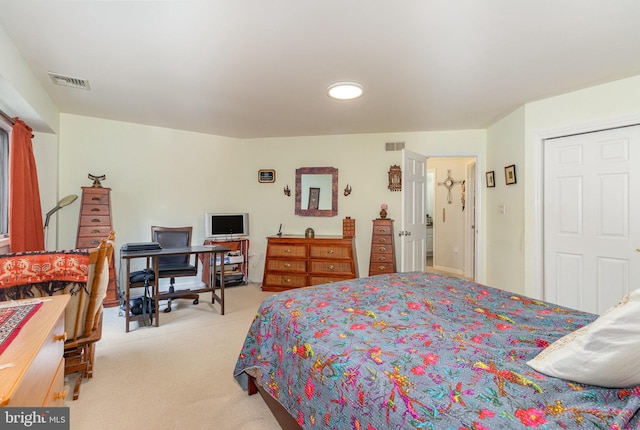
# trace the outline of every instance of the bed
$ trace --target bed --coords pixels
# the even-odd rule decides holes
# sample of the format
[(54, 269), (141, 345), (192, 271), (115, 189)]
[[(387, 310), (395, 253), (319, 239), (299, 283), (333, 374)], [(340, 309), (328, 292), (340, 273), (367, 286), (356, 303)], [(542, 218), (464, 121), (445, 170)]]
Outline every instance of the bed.
[[(595, 321), (599, 316), (562, 307), (457, 278), (417, 272), (374, 276), (279, 293), (265, 300), (260, 307), (247, 335), (234, 370), (234, 377), (245, 390), (257, 385), (303, 429), (476, 429), (555, 428), (634, 429), (640, 427), (640, 385), (618, 388), (605, 388), (546, 375), (533, 369), (528, 363), (551, 345)], [(636, 357), (634, 366), (640, 366), (640, 358)]]

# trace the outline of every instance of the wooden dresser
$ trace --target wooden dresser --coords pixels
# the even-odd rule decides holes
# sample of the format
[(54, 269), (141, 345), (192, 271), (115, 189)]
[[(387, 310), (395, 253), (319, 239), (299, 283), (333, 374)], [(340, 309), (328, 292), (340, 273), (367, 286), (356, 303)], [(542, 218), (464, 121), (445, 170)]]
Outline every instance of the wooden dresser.
[(262, 287), (262, 291), (281, 291), (349, 279), (358, 278), (358, 271), (354, 238), (344, 238), (340, 236), (318, 236), (311, 238), (294, 235), (268, 236), (265, 266)]
[[(65, 308), (69, 300), (69, 295), (59, 295), (46, 298), (42, 305), (23, 326), (18, 334), (0, 355), (0, 364), (13, 363), (15, 366), (0, 370), (2, 376), (0, 380), (0, 406), (17, 407), (55, 407), (64, 406), (64, 401), (66, 394), (64, 386), (64, 378), (65, 362), (63, 356), (65, 335)], [(28, 302), (34, 299), (29, 299), (15, 302)]]
[(373, 220), (373, 226), (371, 252), (369, 272), (369, 276), (388, 273), (392, 273), (396, 272), (394, 239), (393, 226), (393, 220), (380, 218)]
[[(112, 222), (110, 202), (110, 188), (96, 187), (82, 187), (82, 196), (80, 210), (76, 248), (94, 248), (100, 245), (101, 239), (108, 238), (112, 228)], [(118, 305), (118, 298), (115, 269), (115, 259), (111, 259), (109, 284), (107, 290), (107, 295), (104, 301), (104, 307), (112, 307)]]

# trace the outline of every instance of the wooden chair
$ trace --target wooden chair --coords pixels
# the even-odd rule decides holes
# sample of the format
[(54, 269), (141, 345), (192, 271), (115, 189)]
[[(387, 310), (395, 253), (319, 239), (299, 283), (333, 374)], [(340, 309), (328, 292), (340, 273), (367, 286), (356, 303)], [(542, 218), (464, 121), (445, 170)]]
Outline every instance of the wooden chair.
[(110, 238), (102, 240), (99, 247), (91, 249), (89, 256), (88, 276), (86, 288), (82, 288), (75, 294), (71, 294), (71, 299), (66, 309), (65, 320), (65, 329), (67, 336), (64, 349), (65, 363), (65, 375), (75, 375), (73, 400), (78, 399), (80, 386), (82, 378), (92, 378), (95, 353), (95, 343), (101, 339), (102, 331), (103, 303), (109, 281), (109, 265), (113, 257), (114, 241), (114, 233), (111, 231)]

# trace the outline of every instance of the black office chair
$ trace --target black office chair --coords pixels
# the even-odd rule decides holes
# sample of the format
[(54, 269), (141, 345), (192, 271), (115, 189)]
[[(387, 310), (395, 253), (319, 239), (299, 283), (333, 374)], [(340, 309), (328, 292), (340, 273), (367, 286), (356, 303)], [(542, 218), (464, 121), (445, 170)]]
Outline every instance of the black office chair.
[[(192, 277), (197, 276), (197, 256), (195, 256), (195, 264), (191, 264), (191, 255), (178, 255), (176, 256), (169, 256), (159, 257), (158, 262), (159, 278), (170, 278), (170, 284), (168, 292), (170, 296), (164, 312), (170, 312), (173, 299), (181, 298), (193, 300), (193, 304), (198, 304), (199, 300), (199, 295), (188, 290), (189, 289), (176, 292), (175, 287), (175, 277)], [(192, 227), (169, 227), (151, 226), (152, 241), (158, 242), (164, 248), (174, 248), (191, 246)]]
[[(167, 306), (164, 310), (165, 313), (170, 312), (173, 299), (181, 298), (192, 299), (194, 305), (199, 303), (199, 295), (188, 290), (175, 291), (175, 277), (197, 276), (197, 256), (195, 260), (195, 265), (191, 265), (191, 255), (173, 256), (159, 257), (158, 262), (159, 278), (170, 278), (169, 291), (159, 293), (164, 296), (169, 295)], [(173, 248), (191, 246), (192, 227), (167, 227), (151, 226), (152, 242), (158, 242), (164, 248)], [(147, 268), (130, 273), (129, 288), (145, 287), (145, 297), (150, 297), (149, 289), (155, 284), (155, 275), (149, 259), (147, 259)], [(148, 306), (142, 301), (139, 310), (132, 304), (132, 313), (137, 314), (144, 313), (149, 308), (149, 316), (152, 322), (153, 317), (152, 313), (155, 306), (151, 300)], [(135, 302), (138, 298), (131, 299)]]

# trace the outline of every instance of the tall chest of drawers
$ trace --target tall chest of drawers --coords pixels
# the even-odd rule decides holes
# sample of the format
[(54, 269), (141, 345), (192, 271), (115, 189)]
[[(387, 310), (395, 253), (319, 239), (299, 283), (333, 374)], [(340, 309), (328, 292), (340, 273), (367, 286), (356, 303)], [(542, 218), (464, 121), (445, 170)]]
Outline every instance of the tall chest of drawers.
[(354, 238), (344, 238), (340, 236), (319, 236), (312, 238), (294, 235), (268, 236), (265, 266), (262, 287), (262, 291), (281, 291), (349, 279), (358, 277), (357, 261), (354, 242)]
[(396, 271), (393, 226), (393, 220), (389, 219), (374, 219), (373, 224), (372, 240), (370, 261), (369, 276), (388, 273), (395, 273)]
[[(81, 201), (76, 248), (94, 248), (98, 246), (103, 238), (108, 238), (112, 228), (112, 222), (110, 200), (110, 188), (96, 187), (82, 187), (82, 199)], [(106, 296), (104, 302), (104, 307), (112, 307), (118, 305), (118, 299), (115, 270), (115, 258), (112, 258), (109, 270), (110, 270), (109, 283)]]

